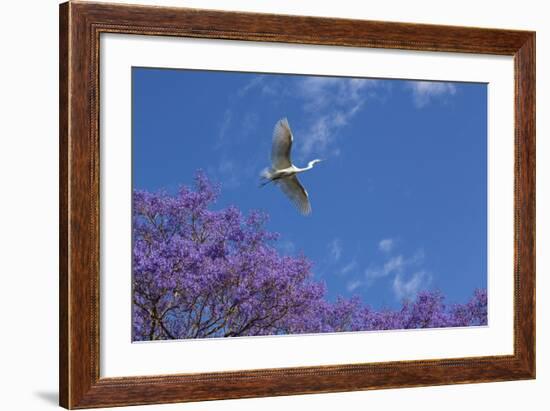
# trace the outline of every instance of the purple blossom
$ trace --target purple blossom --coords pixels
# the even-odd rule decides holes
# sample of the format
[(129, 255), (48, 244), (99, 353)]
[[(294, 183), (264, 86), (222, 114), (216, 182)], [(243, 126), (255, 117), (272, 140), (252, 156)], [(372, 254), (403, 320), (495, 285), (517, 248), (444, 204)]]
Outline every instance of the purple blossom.
[(357, 297), (347, 299), (342, 297), (333, 302), (327, 301), (325, 284), (313, 279), (310, 261), (303, 256), (283, 256), (276, 251), (275, 244), (279, 235), (264, 230), (267, 215), (255, 211), (244, 217), (235, 206), (215, 211), (210, 208), (215, 202), (220, 191), (201, 171), (195, 176), (195, 189), (183, 186), (176, 195), (135, 190), (133, 196), (133, 340), (147, 340), (311, 333), (482, 325), (487, 324), (487, 295), (485, 290), (477, 290), (469, 303), (446, 308), (441, 292), (420, 292), (414, 301), (405, 302), (400, 310), (373, 310)]

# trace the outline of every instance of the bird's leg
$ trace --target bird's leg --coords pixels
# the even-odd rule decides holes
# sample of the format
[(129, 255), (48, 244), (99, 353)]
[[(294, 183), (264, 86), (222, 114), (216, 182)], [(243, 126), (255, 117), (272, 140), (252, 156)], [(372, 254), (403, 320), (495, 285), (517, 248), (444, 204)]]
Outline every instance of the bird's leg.
[(273, 181), (268, 179), (266, 180), (268, 181), (261, 181), (259, 186), (260, 188), (263, 187)]
[(273, 181), (271, 178), (265, 177), (261, 177), (260, 185), (259, 186), (260, 188), (263, 187)]
[(273, 184), (277, 183), (277, 179), (278, 180), (284, 177), (285, 176), (280, 175), (276, 175), (272, 177), (268, 177), (262, 176), (261, 179), (260, 187), (262, 187), (272, 182)]

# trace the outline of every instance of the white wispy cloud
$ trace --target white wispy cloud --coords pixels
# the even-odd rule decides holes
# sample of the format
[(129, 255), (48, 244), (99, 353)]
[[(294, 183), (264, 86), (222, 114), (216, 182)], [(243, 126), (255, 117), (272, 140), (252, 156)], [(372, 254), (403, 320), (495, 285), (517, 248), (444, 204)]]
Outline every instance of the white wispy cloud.
[(259, 123), (259, 116), (254, 112), (247, 112), (243, 117), (242, 121), (241, 122), (240, 131), (243, 135), (247, 135), (252, 133), (252, 132), (256, 131), (257, 128)]
[(237, 95), (240, 97), (242, 97), (248, 93), (248, 92), (256, 87), (260, 86), (264, 82), (265, 78), (264, 76), (259, 75), (253, 77), (243, 86), (239, 89), (238, 88)]
[(240, 180), (238, 176), (236, 164), (232, 161), (228, 159), (224, 159), (219, 162), (217, 169), (215, 170), (215, 174), (218, 180), (220, 180), (225, 188), (231, 189), (240, 186)]
[[(352, 78), (307, 76), (301, 77), (291, 82), (282, 82), (277, 78), (264, 75), (256, 75), (236, 91), (235, 97), (239, 99), (246, 98), (251, 92), (258, 93), (269, 99), (270, 103), (275, 105), (287, 99), (292, 99), (298, 102), (304, 114), (298, 123), (291, 122), (291, 126), (298, 137), (295, 141), (295, 153), (298, 160), (302, 161), (314, 152), (319, 155), (333, 154), (338, 155), (341, 150), (334, 144), (339, 136), (340, 130), (348, 125), (352, 120), (364, 107), (368, 99), (374, 96), (375, 89), (381, 86), (387, 88), (380, 80)], [(233, 124), (242, 124), (237, 115), (233, 116)]]
[(352, 280), (348, 282), (347, 281), (346, 288), (349, 291), (347, 292), (352, 292), (356, 290), (363, 285), (363, 282), (359, 280)]
[(359, 269), (359, 265), (355, 259), (354, 259), (336, 271), (336, 274), (341, 277), (345, 277), (348, 276), (348, 279), (346, 283), (346, 288), (348, 292), (353, 292), (365, 285), (365, 280), (361, 276), (357, 277), (358, 276), (353, 274)]
[(344, 106), (355, 103), (362, 102), (367, 96), (362, 92), (369, 88), (375, 87), (379, 84), (379, 80), (351, 78), (323, 77), (305, 77), (299, 81), (298, 88), (299, 94), (304, 101), (304, 110), (312, 112), (317, 112), (321, 109), (323, 109), (337, 105)]
[(453, 83), (434, 81), (412, 81), (407, 83), (412, 92), (414, 104), (417, 108), (421, 108), (425, 106), (435, 99), (450, 95), (454, 95), (456, 92), (456, 87)]
[(231, 124), (233, 115), (231, 110), (226, 108), (223, 118), (219, 127), (218, 138), (217, 147), (219, 147), (224, 141)]
[(406, 262), (402, 255), (400, 255), (392, 258), (384, 264), (383, 269), (383, 270), (386, 275), (390, 273), (395, 272), (402, 270)]
[(312, 121), (307, 131), (302, 136), (301, 145), (299, 145), (300, 154), (304, 156), (309, 155), (314, 151), (318, 153), (325, 153), (331, 144), (335, 141), (338, 136), (338, 130), (347, 125), (353, 116), (358, 112), (361, 107), (362, 103), (358, 104), (345, 110), (336, 110), (320, 116)]
[[(225, 188), (233, 189), (239, 186), (256, 182), (258, 168), (265, 163), (259, 157), (243, 158), (241, 147), (249, 142), (251, 136), (257, 136), (261, 118), (257, 108), (249, 105), (238, 104), (238, 100), (246, 100), (250, 94), (259, 90), (263, 94), (269, 93), (269, 77), (262, 75), (251, 75), (248, 80), (227, 97), (227, 106), (218, 124), (218, 134), (213, 147), (217, 152), (217, 158), (212, 158), (213, 163), (207, 167), (208, 173), (212, 175), (215, 180), (220, 181)], [(269, 144), (266, 138), (265, 145)]]
[(276, 82), (272, 80), (268, 80), (268, 77), (263, 75), (259, 75), (252, 78), (243, 86), (237, 90), (237, 96), (241, 98), (245, 96), (250, 92), (256, 89), (258, 89), (262, 94), (271, 96), (273, 97), (286, 91), (281, 89), (281, 88), (277, 86)]
[(305, 77), (299, 81), (298, 88), (299, 96), (304, 100), (303, 107), (307, 111), (317, 111), (326, 107), (330, 102), (332, 95), (332, 87), (337, 86), (340, 80), (333, 77)]
[(338, 272), (339, 275), (344, 276), (357, 269), (358, 268), (358, 264), (356, 260), (353, 260), (341, 268)]
[(279, 241), (277, 243), (277, 248), (283, 253), (288, 255), (289, 254), (293, 254), (296, 250), (296, 246), (294, 242), (290, 240), (286, 239), (285, 240)]
[(425, 253), (423, 248), (418, 248), (413, 255), (410, 260), (411, 263), (416, 264), (420, 263), (424, 260), (425, 256)]
[(422, 287), (426, 287), (431, 281), (431, 277), (426, 271), (422, 270), (414, 273), (409, 278), (405, 280), (401, 274), (396, 275), (394, 279), (392, 287), (396, 298), (400, 300), (413, 298), (420, 291)]
[(342, 255), (342, 251), (343, 251), (341, 240), (337, 238), (334, 238), (328, 245), (329, 256), (332, 261), (335, 262), (339, 261)]
[(418, 267), (424, 262), (424, 251), (421, 247), (410, 257), (405, 257), (401, 254), (392, 256), (388, 256), (388, 258), (383, 265), (370, 265), (365, 271), (365, 277), (367, 281), (367, 285), (372, 284), (375, 280), (392, 275), (398, 275), (404, 273), (406, 269), (410, 269), (412, 267)]
[(389, 238), (380, 240), (378, 246), (379, 250), (385, 253), (390, 253), (393, 248), (394, 244), (394, 240), (391, 238)]
[(214, 181), (221, 183), (223, 189), (227, 189), (231, 190), (239, 187), (243, 185), (248, 185), (253, 184), (256, 180), (256, 170), (257, 168), (255, 163), (245, 164), (243, 165), (240, 161), (228, 156), (222, 152), (220, 156), (205, 168)]
[(372, 280), (390, 275), (390, 274), (402, 271), (407, 262), (402, 255), (398, 255), (391, 258), (387, 261), (381, 266), (372, 266), (366, 269), (365, 273), (366, 279)]
[(348, 79), (329, 77), (306, 77), (298, 83), (298, 95), (302, 101), (302, 109), (309, 114), (309, 124), (301, 134), (301, 142), (298, 146), (299, 153), (303, 156), (311, 154), (314, 150), (319, 153), (324, 153), (338, 137), (339, 130), (349, 124), (352, 119), (364, 106), (369, 96), (367, 90), (378, 86), (379, 81), (368, 79)]

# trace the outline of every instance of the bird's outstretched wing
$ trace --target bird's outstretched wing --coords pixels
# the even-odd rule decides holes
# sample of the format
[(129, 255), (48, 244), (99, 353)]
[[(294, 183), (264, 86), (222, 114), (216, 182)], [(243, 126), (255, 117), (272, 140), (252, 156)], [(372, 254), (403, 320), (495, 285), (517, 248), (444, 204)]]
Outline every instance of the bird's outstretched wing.
[(293, 202), (300, 212), (304, 215), (308, 215), (311, 211), (311, 206), (308, 197), (308, 193), (299, 181), (295, 174), (294, 176), (277, 180), (277, 183), (286, 196)]
[(272, 165), (273, 169), (278, 170), (290, 167), (292, 165), (291, 158), (291, 151), (293, 138), (287, 118), (283, 118), (277, 122), (274, 128), (273, 137), (271, 157)]

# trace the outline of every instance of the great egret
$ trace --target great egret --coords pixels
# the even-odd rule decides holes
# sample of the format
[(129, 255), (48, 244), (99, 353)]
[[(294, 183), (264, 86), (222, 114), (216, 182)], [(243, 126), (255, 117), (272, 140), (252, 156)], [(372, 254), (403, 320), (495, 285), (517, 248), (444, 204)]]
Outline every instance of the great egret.
[(315, 159), (309, 162), (307, 167), (303, 168), (299, 168), (292, 164), (291, 157), (291, 152), (293, 140), (293, 136), (287, 119), (283, 118), (277, 122), (274, 128), (271, 157), (271, 168), (263, 171), (261, 175), (262, 179), (262, 186), (272, 182), (278, 185), (286, 196), (291, 200), (302, 214), (307, 216), (311, 211), (311, 206), (308, 197), (308, 193), (298, 179), (296, 175), (313, 168), (315, 164), (323, 160)]

